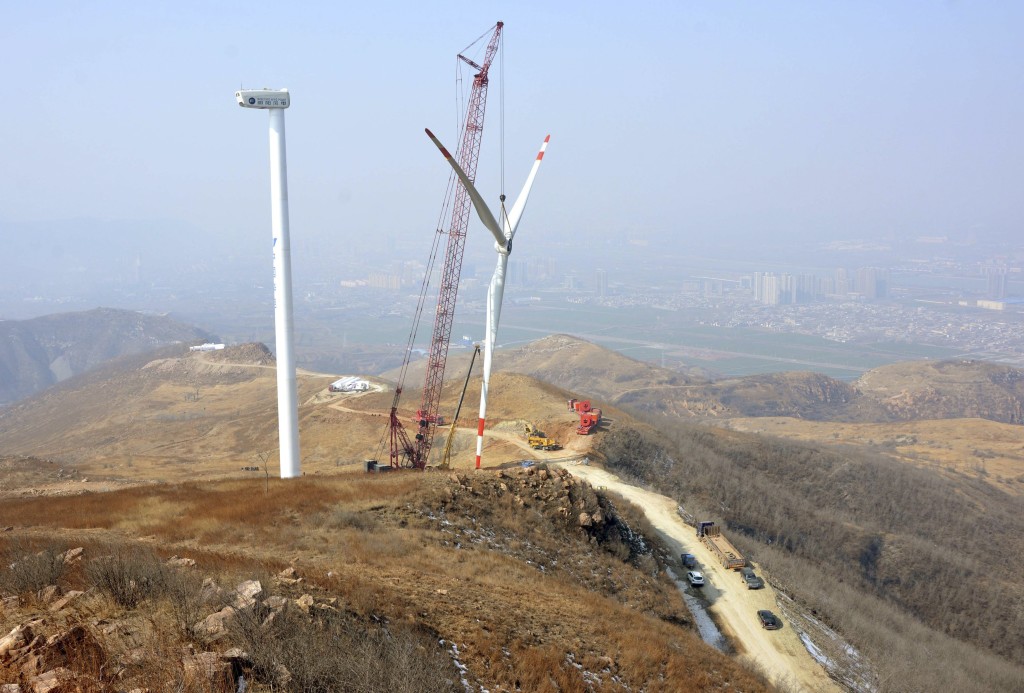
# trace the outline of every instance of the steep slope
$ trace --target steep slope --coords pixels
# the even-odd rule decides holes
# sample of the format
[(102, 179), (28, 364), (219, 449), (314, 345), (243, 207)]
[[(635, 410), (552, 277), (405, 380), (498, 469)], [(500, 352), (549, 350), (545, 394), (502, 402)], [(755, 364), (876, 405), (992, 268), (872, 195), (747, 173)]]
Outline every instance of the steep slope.
[(878, 402), (894, 420), (908, 420), (974, 417), (1014, 424), (1024, 424), (1024, 371), (1004, 365), (972, 360), (902, 363), (881, 367), (865, 373), (855, 384), (865, 396)]
[(900, 679), (904, 690), (994, 690), (1019, 687), (1024, 678), (1024, 620), (1005, 617), (1024, 608), (1024, 580), (1009, 557), (1024, 553), (1024, 509), (1021, 496), (1004, 493), (983, 481), (954, 474), (942, 474), (861, 451), (795, 443), (678, 421), (667, 427), (660, 416), (650, 420), (658, 428), (622, 424), (598, 440), (598, 452), (617, 473), (630, 475), (676, 499), (691, 515), (720, 522), (746, 556), (758, 562), (774, 586), (817, 613), (818, 618), (842, 633), (878, 667), (880, 680)]
[(148, 315), (131, 311), (99, 308), (92, 311), (52, 315), (21, 321), (0, 321), (0, 405), (16, 401), (72, 376), (82, 373), (106, 361), (120, 356), (148, 351), (164, 345), (186, 342), (199, 343), (212, 339), (211, 335), (199, 329), (176, 321), (166, 316)]

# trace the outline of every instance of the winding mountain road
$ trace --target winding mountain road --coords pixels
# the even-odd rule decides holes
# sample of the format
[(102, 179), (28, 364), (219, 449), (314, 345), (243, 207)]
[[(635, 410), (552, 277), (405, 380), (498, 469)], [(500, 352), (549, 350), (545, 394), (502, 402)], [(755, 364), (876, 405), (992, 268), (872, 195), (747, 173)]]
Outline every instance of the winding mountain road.
[(827, 676), (826, 672), (808, 653), (795, 630), (787, 621), (780, 630), (768, 631), (761, 628), (756, 615), (757, 610), (769, 609), (780, 616), (774, 591), (768, 584), (761, 590), (748, 590), (738, 572), (723, 568), (711, 552), (696, 539), (695, 531), (678, 516), (674, 499), (626, 483), (607, 470), (577, 463), (559, 463), (560, 467), (585, 480), (595, 487), (613, 491), (641, 508), (664, 542), (677, 554), (687, 552), (696, 555), (706, 581), (702, 595), (710, 604), (708, 611), (737, 651), (739, 659), (753, 668), (762, 671), (772, 683), (794, 693), (842, 692), (841, 688)]

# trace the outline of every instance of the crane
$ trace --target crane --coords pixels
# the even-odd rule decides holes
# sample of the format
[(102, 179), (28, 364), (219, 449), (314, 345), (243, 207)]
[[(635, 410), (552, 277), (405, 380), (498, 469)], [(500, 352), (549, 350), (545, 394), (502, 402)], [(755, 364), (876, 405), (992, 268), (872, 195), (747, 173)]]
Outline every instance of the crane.
[[(465, 186), (460, 184), (453, 172), (449, 182), (449, 190), (454, 189), (454, 200), (441, 273), (430, 349), (428, 354), (422, 400), (415, 416), (416, 433), (412, 440), (406, 431), (397, 412), (415, 336), (422, 311), (440, 233), (436, 236), (423, 286), (390, 414), (386, 436), (390, 447), (390, 463), (392, 467), (404, 466), (422, 469), (427, 465), (436, 427), (441, 421), (438, 410), (461, 271), (466, 234), (472, 204)], [(461, 53), (457, 58), (475, 71), (468, 102), (461, 141), (457, 154), (460, 167), (471, 180), (475, 178), (482, 139), (490, 67), (499, 47), (503, 23), (498, 21), (485, 50), (482, 63), (478, 64)]]

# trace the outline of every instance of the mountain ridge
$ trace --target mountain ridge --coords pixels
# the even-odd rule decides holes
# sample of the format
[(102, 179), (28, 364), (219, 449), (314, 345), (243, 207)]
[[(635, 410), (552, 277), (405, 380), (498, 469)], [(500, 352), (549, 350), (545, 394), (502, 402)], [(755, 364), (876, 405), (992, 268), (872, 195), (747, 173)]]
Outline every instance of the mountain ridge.
[(0, 320), (0, 406), (15, 402), (75, 375), (83, 373), (108, 360), (122, 356), (146, 351), (169, 344), (187, 342), (199, 343), (216, 339), (210, 333), (165, 316), (111, 308), (97, 308), (90, 311), (49, 315), (25, 320)]

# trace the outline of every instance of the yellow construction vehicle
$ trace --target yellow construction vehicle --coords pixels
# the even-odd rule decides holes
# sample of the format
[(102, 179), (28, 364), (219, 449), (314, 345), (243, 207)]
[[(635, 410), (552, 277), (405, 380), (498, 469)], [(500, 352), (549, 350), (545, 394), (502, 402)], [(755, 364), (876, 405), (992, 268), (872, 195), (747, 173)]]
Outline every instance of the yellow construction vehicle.
[(537, 429), (530, 423), (526, 423), (525, 427), (528, 444), (534, 449), (547, 450), (559, 450), (563, 447), (552, 439), (545, 436), (544, 432)]

